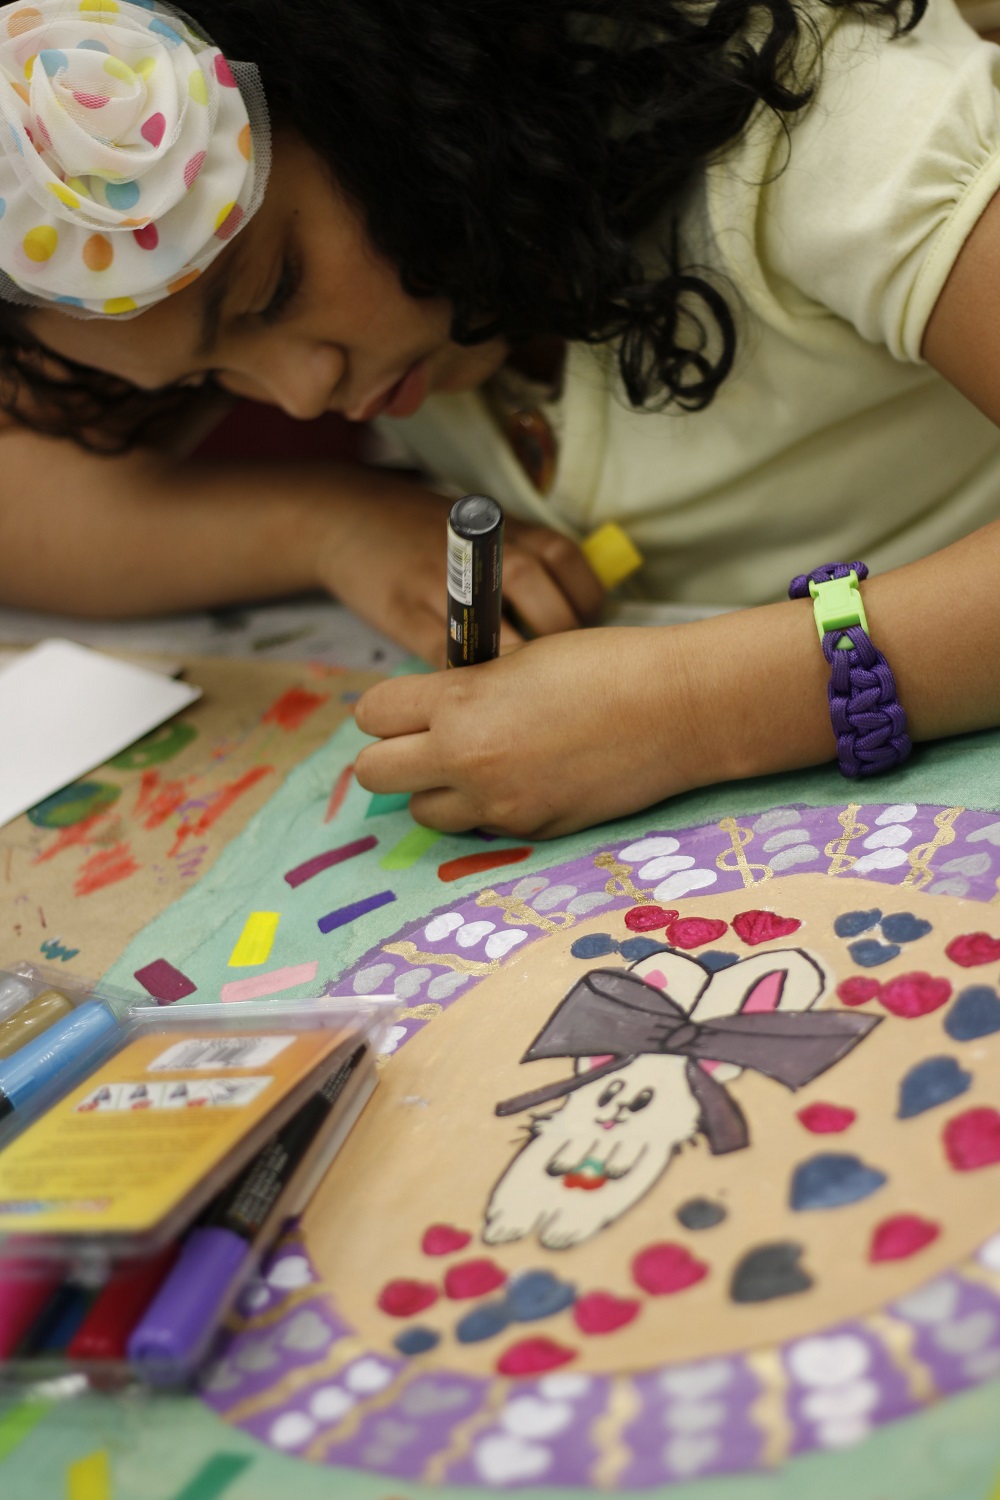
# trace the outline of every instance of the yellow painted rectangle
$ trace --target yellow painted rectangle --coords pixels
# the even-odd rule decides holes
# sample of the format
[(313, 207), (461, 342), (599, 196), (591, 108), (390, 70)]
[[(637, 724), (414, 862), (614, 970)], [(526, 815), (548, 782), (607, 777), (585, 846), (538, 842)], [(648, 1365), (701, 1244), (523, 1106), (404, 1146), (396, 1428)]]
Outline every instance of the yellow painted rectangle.
[(67, 1500), (113, 1500), (109, 1456), (106, 1450), (99, 1450), (73, 1463), (67, 1471)]
[(256, 966), (266, 962), (271, 952), (281, 915), (275, 912), (253, 912), (248, 916), (241, 935), (233, 949), (228, 961), (229, 967), (241, 967)]

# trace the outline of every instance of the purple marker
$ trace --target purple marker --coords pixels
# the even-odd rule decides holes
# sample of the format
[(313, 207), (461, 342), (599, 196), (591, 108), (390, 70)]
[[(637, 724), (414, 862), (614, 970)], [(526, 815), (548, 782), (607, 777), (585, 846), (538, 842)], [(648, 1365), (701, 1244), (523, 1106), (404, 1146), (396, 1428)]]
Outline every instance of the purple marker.
[(179, 1258), (128, 1341), (128, 1359), (147, 1368), (144, 1373), (153, 1383), (174, 1384), (193, 1373), (241, 1283), (249, 1264), (258, 1260), (272, 1233), (298, 1208), (299, 1186), (296, 1175), (367, 1050), (361, 1045), (301, 1108), (210, 1209), (204, 1221), (184, 1241)]

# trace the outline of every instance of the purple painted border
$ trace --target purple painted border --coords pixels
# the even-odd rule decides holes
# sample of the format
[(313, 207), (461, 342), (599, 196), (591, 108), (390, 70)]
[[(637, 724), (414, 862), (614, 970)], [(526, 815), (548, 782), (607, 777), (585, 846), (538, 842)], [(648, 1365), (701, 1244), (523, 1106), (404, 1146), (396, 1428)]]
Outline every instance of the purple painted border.
[[(486, 1408), (497, 1381), (442, 1371), (415, 1372), (405, 1360), (361, 1350), (317, 1283), (300, 1244), (283, 1245), (263, 1276), (244, 1296), (245, 1325), (232, 1339), (209, 1379), (204, 1395), (223, 1416), (326, 1355), (328, 1369), (300, 1382), (286, 1402), (245, 1417), (239, 1425), (272, 1446), (404, 1480), (424, 1479), (429, 1461), (447, 1449), (455, 1425), (479, 1414), (475, 1437), (440, 1477), (453, 1484), (514, 1489), (540, 1484), (589, 1487), (598, 1457), (588, 1435), (620, 1394), (621, 1378), (563, 1372), (512, 1384), (498, 1409)], [(848, 1446), (880, 1423), (913, 1413), (929, 1399), (1000, 1375), (1000, 1290), (951, 1273), (925, 1285), (886, 1311), (908, 1344), (912, 1369), (907, 1377), (869, 1325), (855, 1319), (780, 1348), (766, 1370), (755, 1355), (722, 1358), (644, 1372), (628, 1380), (631, 1405), (620, 1431), (625, 1460), (614, 1481), (617, 1489), (637, 1489), (751, 1469), (774, 1460), (754, 1410), (762, 1397), (779, 1398), (785, 1414), (783, 1452)], [(594, 864), (602, 851), (631, 866), (631, 877), (661, 905), (689, 894), (710, 895), (745, 888), (738, 857), (782, 874), (827, 873), (845, 832), (846, 809), (789, 807), (681, 831), (654, 832), (492, 887), (502, 896), (517, 896), (538, 913), (568, 910), (579, 917), (635, 903), (605, 890), (611, 871)], [(858, 806), (840, 878), (862, 877), (896, 887), (912, 869), (911, 852), (932, 843), (943, 827), (953, 836), (935, 851), (924, 891), (984, 902), (996, 896), (1000, 874), (1000, 822), (996, 815), (964, 810), (951, 825), (945, 808), (904, 804)], [(409, 941), (423, 953), (457, 951), (473, 959), (502, 957), (549, 934), (534, 927), (519, 928), (475, 902), (477, 891), (411, 924), (358, 961), (328, 988), (333, 996), (395, 991), (412, 1006), (432, 1000), (446, 1007), (474, 987), (476, 980), (432, 959), (417, 967), (385, 951), (387, 944)], [(1000, 1273), (1000, 1234), (981, 1249), (978, 1259), (988, 1272)], [(411, 1017), (397, 1026), (392, 1047), (404, 1045), (427, 1021)], [(651, 860), (665, 858), (683, 867), (649, 874)], [(396, 1397), (385, 1396), (403, 1375)]]

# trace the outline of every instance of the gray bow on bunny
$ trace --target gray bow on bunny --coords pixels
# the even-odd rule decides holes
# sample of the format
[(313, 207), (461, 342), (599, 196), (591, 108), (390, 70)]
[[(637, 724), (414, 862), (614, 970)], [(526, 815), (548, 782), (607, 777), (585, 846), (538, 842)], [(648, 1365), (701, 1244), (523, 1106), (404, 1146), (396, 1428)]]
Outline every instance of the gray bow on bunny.
[(576, 983), (521, 1059), (522, 1063), (543, 1058), (613, 1055), (595, 1068), (497, 1104), (495, 1114), (505, 1117), (559, 1098), (626, 1066), (642, 1053), (683, 1056), (687, 1060), (685, 1076), (701, 1110), (701, 1128), (714, 1155), (742, 1149), (750, 1143), (745, 1117), (727, 1089), (698, 1064), (700, 1059), (724, 1062), (758, 1071), (795, 1090), (814, 1079), (851, 1051), (879, 1023), (880, 1018), (843, 1012), (773, 1011), (718, 1017), (703, 1023), (694, 1022), (671, 997), (627, 970), (594, 969)]

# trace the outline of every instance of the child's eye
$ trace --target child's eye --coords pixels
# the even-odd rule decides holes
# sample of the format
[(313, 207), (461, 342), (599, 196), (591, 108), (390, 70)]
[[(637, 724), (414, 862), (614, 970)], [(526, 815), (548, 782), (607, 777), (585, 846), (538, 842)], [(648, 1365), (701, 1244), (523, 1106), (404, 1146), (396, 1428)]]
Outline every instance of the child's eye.
[(260, 316), (264, 321), (269, 322), (276, 320), (291, 302), (300, 285), (300, 275), (298, 267), (286, 258), (283, 262), (278, 282), (267, 306), (261, 311)]

